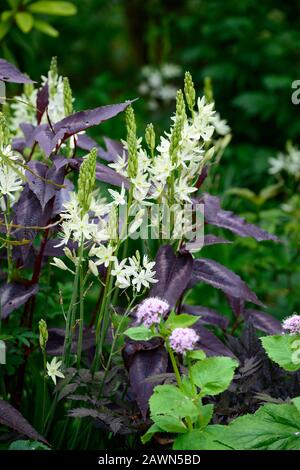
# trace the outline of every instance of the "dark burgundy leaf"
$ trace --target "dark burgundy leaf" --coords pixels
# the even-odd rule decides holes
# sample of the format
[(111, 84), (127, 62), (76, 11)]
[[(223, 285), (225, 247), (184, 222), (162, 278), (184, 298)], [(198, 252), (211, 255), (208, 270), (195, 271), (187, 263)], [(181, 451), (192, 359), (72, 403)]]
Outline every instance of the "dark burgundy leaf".
[(86, 130), (91, 127), (98, 125), (107, 120), (115, 116), (126, 109), (131, 103), (129, 100), (128, 102), (124, 103), (99, 107), (91, 110), (81, 111), (73, 114), (54, 124), (51, 129), (49, 125), (42, 125), (37, 128), (36, 139), (47, 156), (50, 156), (53, 150), (60, 141), (64, 141), (73, 135)]
[(208, 356), (228, 356), (234, 358), (236, 358), (232, 351), (225, 346), (221, 340), (210, 331), (202, 326), (198, 322), (192, 326), (196, 331), (200, 338), (196, 345), (200, 348), (203, 349)]
[(200, 174), (196, 183), (196, 187), (199, 189), (205, 180), (208, 175), (209, 166), (205, 166), (202, 170), (201, 174)]
[(236, 215), (232, 212), (221, 209), (219, 198), (205, 193), (201, 198), (199, 202), (204, 203), (204, 212), (205, 222), (219, 227), (227, 229), (242, 237), (252, 237), (258, 241), (272, 240), (278, 242), (280, 242), (278, 238), (255, 225), (247, 223), (242, 217)]
[(119, 174), (111, 168), (103, 164), (99, 163), (97, 163), (96, 168), (96, 179), (100, 181), (120, 187), (121, 187), (123, 184), (126, 189), (129, 189), (130, 185), (130, 184), (129, 180), (125, 177)]
[(1, 424), (10, 428), (16, 431), (21, 435), (25, 435), (32, 440), (37, 440), (42, 442), (48, 444), (45, 438), (38, 433), (31, 425), (22, 415), (22, 414), (9, 403), (6, 401), (0, 400), (0, 422)]
[(22, 131), (24, 135), (24, 138), (14, 138), (12, 142), (12, 145), (13, 149), (21, 153), (23, 153), (24, 149), (30, 147), (32, 147), (35, 141), (35, 129), (36, 129), (32, 124), (26, 123), (21, 123), (19, 127)]
[(23, 84), (28, 83), (34, 83), (30, 78), (23, 74), (12, 64), (3, 59), (0, 59), (0, 80), (13, 83), (19, 83)]
[[(158, 380), (152, 384), (146, 380), (150, 377), (165, 373), (167, 369), (168, 358), (167, 353), (163, 345), (154, 349), (144, 350), (142, 349), (136, 353), (130, 358), (129, 373), (130, 383), (137, 400), (138, 405), (141, 411), (143, 418), (146, 419), (149, 398), (151, 397), (154, 388), (160, 381)], [(125, 348), (126, 350), (127, 344)]]
[(37, 97), (37, 105), (36, 103), (37, 111), (37, 120), (38, 124), (40, 124), (43, 116), (49, 104), (49, 91), (48, 82), (47, 82), (38, 90)]
[(226, 294), (230, 296), (249, 301), (259, 305), (263, 305), (256, 296), (254, 292), (252, 292), (246, 284), (239, 276), (214, 260), (202, 258), (194, 260), (194, 265), (192, 277), (190, 285), (191, 287), (200, 281), (211, 285), (216, 288), (221, 289)]
[(104, 140), (109, 160), (113, 162), (117, 160), (118, 156), (122, 156), (124, 152), (127, 154), (127, 150), (126, 152), (123, 145), (121, 142), (111, 139), (107, 137), (104, 137)]
[(209, 324), (220, 327), (220, 328), (225, 329), (229, 326), (229, 319), (216, 311), (210, 308), (202, 306), (186, 305), (182, 305), (182, 312), (186, 313), (200, 316), (199, 322), (202, 324)]
[(98, 152), (98, 156), (105, 160), (110, 161), (111, 161), (107, 152), (93, 139), (87, 135), (85, 134), (79, 134), (77, 137), (77, 147), (78, 147), (89, 152), (94, 148), (96, 148)]
[(47, 165), (40, 162), (30, 162), (29, 166), (33, 173), (26, 171), (26, 175), (30, 189), (32, 190), (37, 197), (40, 203), (43, 211), (47, 203), (60, 191), (64, 181), (64, 168), (57, 169), (54, 165), (49, 169)]
[(10, 313), (26, 303), (29, 298), (37, 294), (39, 287), (37, 283), (31, 286), (26, 286), (22, 284), (13, 283), (9, 283), (2, 286), (0, 290), (1, 312), (2, 318), (6, 318)]
[(279, 334), (283, 332), (282, 326), (280, 321), (270, 315), (263, 312), (251, 309), (245, 309), (243, 314), (245, 318), (248, 322), (252, 323), (254, 327), (268, 334)]
[[(47, 344), (47, 354), (51, 356), (62, 356), (64, 347), (65, 330), (58, 328), (50, 328), (48, 332), (49, 334), (49, 338)], [(85, 327), (84, 329), (83, 336), (82, 350), (87, 351), (93, 348), (95, 344), (95, 336), (93, 331), (89, 328)], [(77, 349), (78, 333), (78, 328), (75, 332), (72, 339), (72, 353), (76, 353)]]
[[(30, 189), (28, 184), (26, 184), (17, 203), (14, 206), (14, 214), (13, 223), (21, 227), (15, 229), (12, 233), (12, 236), (18, 240), (23, 240), (32, 241), (35, 237), (37, 233), (37, 229), (34, 227), (42, 227), (46, 225), (51, 217), (52, 211), (52, 200), (47, 204), (43, 212), (41, 205), (37, 197)], [(30, 252), (30, 244), (28, 243), (19, 247), (20, 248), (22, 255), (24, 263)]]
[(229, 304), (231, 308), (231, 309), (236, 316), (240, 316), (243, 312), (245, 307), (245, 301), (243, 298), (239, 298), (233, 297), (229, 295), (226, 295)]
[(150, 296), (163, 298), (169, 303), (171, 307), (174, 307), (177, 301), (185, 290), (191, 278), (193, 267), (193, 257), (188, 253), (186, 253), (175, 255), (171, 246), (169, 245), (165, 245), (160, 248), (157, 254), (155, 267), (157, 283), (152, 288), (150, 292)]
[(188, 251), (192, 252), (196, 252), (202, 249), (203, 247), (218, 244), (228, 244), (232, 243), (232, 242), (221, 237), (213, 235), (214, 234), (206, 234), (208, 235), (204, 235), (204, 239), (203, 240), (201, 236), (198, 240), (193, 240), (189, 242), (186, 243), (185, 248)]

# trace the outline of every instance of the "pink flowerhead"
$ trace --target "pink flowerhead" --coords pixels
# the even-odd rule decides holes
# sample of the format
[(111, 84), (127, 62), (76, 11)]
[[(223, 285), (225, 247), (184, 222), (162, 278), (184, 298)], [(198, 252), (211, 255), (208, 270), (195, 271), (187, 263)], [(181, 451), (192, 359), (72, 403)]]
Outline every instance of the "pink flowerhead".
[(282, 324), (283, 329), (288, 331), (290, 333), (288, 334), (295, 335), (300, 334), (300, 315), (295, 315), (297, 314), (285, 319)]
[(175, 328), (172, 332), (169, 338), (170, 345), (173, 350), (178, 353), (183, 354), (187, 351), (193, 350), (195, 345), (199, 338), (194, 329), (188, 328)]
[(136, 316), (139, 323), (143, 323), (143, 325), (147, 327), (151, 327), (152, 325), (160, 323), (161, 319), (166, 315), (170, 308), (169, 304), (165, 301), (159, 298), (155, 297), (150, 297), (142, 302), (137, 309)]

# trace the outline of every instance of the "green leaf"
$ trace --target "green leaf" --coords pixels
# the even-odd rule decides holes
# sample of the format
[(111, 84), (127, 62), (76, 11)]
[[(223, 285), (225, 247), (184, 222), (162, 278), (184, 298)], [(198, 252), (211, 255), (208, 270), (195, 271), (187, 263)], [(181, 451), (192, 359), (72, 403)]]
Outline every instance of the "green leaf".
[(151, 416), (162, 415), (170, 415), (178, 418), (191, 417), (196, 417), (198, 414), (198, 409), (191, 399), (191, 398), (186, 395), (177, 387), (173, 385), (169, 385), (159, 385), (154, 388), (154, 392), (149, 401)]
[(201, 406), (200, 413), (199, 422), (202, 428), (206, 427), (208, 425), (212, 418), (214, 409), (214, 405), (212, 404), (209, 404)]
[(43, 33), (51, 37), (57, 37), (59, 36), (59, 32), (53, 26), (48, 23), (44, 21), (36, 20), (35, 18), (34, 22), (33, 27)]
[(187, 328), (191, 326), (199, 320), (199, 316), (184, 314), (177, 315), (172, 312), (169, 317), (167, 321), (165, 323), (165, 327), (172, 330), (176, 328)]
[(4, 38), (9, 31), (11, 27), (11, 24), (8, 22), (1, 22), (0, 25), (0, 41)]
[(18, 440), (11, 443), (8, 450), (20, 450), (24, 451), (41, 450), (50, 450), (50, 448), (42, 443), (37, 441), (23, 440)]
[(300, 397), (295, 397), (297, 398), (293, 398), (292, 401), (294, 405), (299, 413), (300, 415)]
[(152, 415), (151, 417), (152, 419), (162, 431), (172, 433), (183, 433), (187, 432), (187, 428), (182, 421), (178, 418), (174, 416), (168, 415)]
[(231, 446), (237, 450), (300, 450), (300, 418), (295, 406), (290, 404), (268, 404), (263, 406), (253, 415), (249, 414), (238, 418), (228, 426), (224, 427), (224, 432), (221, 441), (225, 444)]
[(300, 369), (300, 336), (280, 335), (275, 335), (271, 336), (262, 337), (261, 340), (262, 344), (268, 355), (271, 359), (284, 369), (288, 371), (296, 371)]
[(140, 325), (140, 326), (127, 329), (124, 333), (127, 336), (132, 339), (136, 341), (145, 341), (149, 340), (154, 337), (159, 336), (158, 334), (154, 333), (148, 328), (147, 329), (144, 325)]
[(47, 1), (38, 1), (28, 6), (28, 10), (29, 10), (33, 13), (62, 16), (68, 16), (73, 15), (77, 13), (77, 9), (75, 5), (70, 2), (60, 1), (53, 1), (49, 0)]
[(231, 449), (225, 444), (219, 442), (223, 435), (225, 426), (217, 425), (208, 426), (205, 430), (196, 430), (186, 433), (182, 435), (178, 436), (174, 443), (173, 448), (175, 450), (227, 450)]
[(12, 18), (13, 14), (13, 11), (5, 10), (7, 11), (3, 11), (3, 13), (1, 15), (1, 19), (4, 23), (5, 22)]
[(150, 426), (150, 427), (147, 431), (141, 438), (142, 443), (144, 444), (151, 440), (154, 434), (155, 434), (158, 432), (162, 432), (162, 429), (155, 423)]
[(187, 354), (190, 359), (195, 360), (202, 360), (206, 358), (206, 355), (204, 351), (202, 350), (195, 350), (191, 351), (187, 351)]
[(26, 12), (17, 12), (15, 16), (15, 19), (18, 26), (22, 32), (26, 34), (30, 32), (33, 26), (33, 17), (30, 13)]
[(198, 362), (191, 367), (194, 383), (201, 388), (201, 396), (212, 395), (216, 395), (227, 389), (233, 378), (235, 369), (239, 365), (236, 361), (228, 357), (210, 357)]

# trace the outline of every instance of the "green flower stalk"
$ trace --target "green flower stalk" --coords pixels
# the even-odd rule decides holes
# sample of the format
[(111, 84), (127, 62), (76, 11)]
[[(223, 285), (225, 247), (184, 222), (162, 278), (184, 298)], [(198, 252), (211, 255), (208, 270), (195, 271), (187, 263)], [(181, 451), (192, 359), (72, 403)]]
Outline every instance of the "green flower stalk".
[(184, 91), (189, 110), (192, 114), (193, 115), (196, 97), (196, 94), (192, 76), (189, 71), (185, 73), (184, 86)]
[(155, 145), (155, 132), (154, 127), (152, 123), (149, 123), (146, 128), (145, 133), (145, 140), (151, 153), (151, 157), (153, 158), (154, 157)]
[(183, 93), (181, 89), (180, 88), (177, 92), (176, 99), (176, 115), (178, 118), (182, 118), (183, 122), (186, 118), (186, 107)]
[(58, 68), (57, 57), (52, 57), (52, 58), (49, 71), (49, 76), (50, 80), (49, 83), (55, 86), (50, 86), (49, 93), (49, 94), (51, 97), (55, 96), (56, 92), (56, 86), (55, 88), (56, 79), (58, 75)]
[(41, 428), (43, 432), (44, 431), (45, 425), (45, 415), (46, 393), (46, 385), (47, 365), (46, 350), (46, 346), (48, 339), (48, 329), (45, 320), (41, 319), (39, 322), (39, 342), (43, 357), (43, 395), (42, 416), (42, 424)]
[(72, 91), (68, 77), (64, 77), (63, 81), (63, 85), (64, 105), (64, 111), (66, 116), (68, 116), (72, 114), (73, 112), (73, 100)]
[(204, 92), (205, 98), (207, 103), (211, 103), (214, 101), (213, 92), (212, 82), (210, 77), (205, 77), (204, 82)]
[(10, 133), (9, 129), (5, 115), (1, 112), (0, 113), (0, 144), (2, 148), (10, 144)]
[(80, 168), (78, 183), (78, 198), (82, 211), (82, 215), (86, 214), (89, 210), (90, 206), (92, 193), (95, 185), (96, 177), (96, 166), (97, 150), (95, 147), (85, 158)]
[(130, 178), (134, 178), (137, 173), (138, 160), (137, 153), (137, 145), (136, 126), (135, 115), (131, 104), (126, 110), (126, 121), (127, 135), (128, 157), (128, 174)]
[(43, 352), (45, 352), (48, 339), (48, 329), (45, 320), (41, 319), (39, 322), (39, 341), (40, 347)]

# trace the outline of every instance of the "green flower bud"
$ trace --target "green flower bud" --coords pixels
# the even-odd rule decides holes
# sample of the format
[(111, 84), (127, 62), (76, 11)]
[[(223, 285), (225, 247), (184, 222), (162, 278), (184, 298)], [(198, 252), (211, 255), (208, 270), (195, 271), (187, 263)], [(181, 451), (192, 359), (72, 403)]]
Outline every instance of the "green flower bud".
[(5, 115), (1, 112), (0, 113), (0, 145), (3, 147), (9, 145), (10, 141), (10, 133), (9, 129)]
[(49, 80), (48, 79), (49, 89), (49, 94), (51, 97), (55, 96), (56, 92), (56, 82), (58, 74), (58, 68), (57, 61), (57, 57), (52, 57), (52, 58), (49, 71), (49, 76), (48, 74)]
[(185, 74), (184, 85), (184, 89), (185, 95), (189, 110), (193, 113), (193, 111), (195, 104), (196, 94), (193, 81), (190, 72), (186, 72)]
[(81, 207), (83, 215), (89, 211), (91, 200), (91, 196), (95, 185), (96, 177), (96, 166), (97, 150), (95, 147), (84, 159), (83, 163), (81, 165), (79, 174), (78, 185), (78, 197), (79, 203)]
[(48, 340), (48, 332), (47, 325), (45, 321), (46, 320), (41, 319), (39, 322), (39, 343), (42, 350), (43, 351), (45, 351), (47, 342)]
[(176, 116), (179, 118), (186, 119), (186, 108), (185, 104), (184, 97), (182, 90), (181, 89), (177, 91), (176, 100)]
[(73, 112), (73, 103), (72, 88), (71, 90), (69, 79), (66, 77), (64, 77), (63, 82), (64, 105), (65, 116), (68, 116), (72, 114)]
[(127, 134), (128, 156), (128, 174), (130, 178), (134, 178), (136, 176), (137, 172), (138, 161), (137, 154), (137, 145), (136, 128), (136, 124), (134, 112), (131, 104), (126, 110), (126, 122)]
[(147, 125), (145, 132), (145, 139), (150, 151), (152, 156), (154, 155), (155, 145), (155, 132), (154, 127), (152, 123), (151, 123)]

